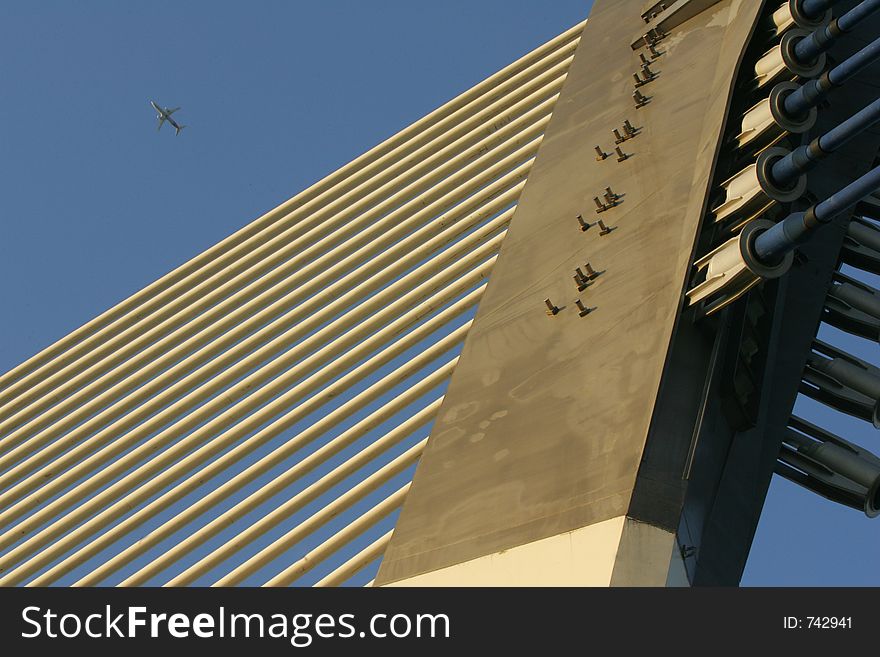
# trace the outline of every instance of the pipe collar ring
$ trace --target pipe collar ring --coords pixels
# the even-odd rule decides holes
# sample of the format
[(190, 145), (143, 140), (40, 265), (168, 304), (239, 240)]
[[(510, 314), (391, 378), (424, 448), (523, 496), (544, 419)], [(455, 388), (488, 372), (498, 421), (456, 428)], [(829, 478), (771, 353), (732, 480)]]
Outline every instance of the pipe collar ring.
[(786, 253), (780, 262), (775, 264), (769, 264), (761, 261), (754, 252), (754, 243), (757, 236), (773, 227), (775, 223), (765, 219), (756, 219), (746, 224), (739, 236), (740, 252), (744, 262), (751, 272), (762, 279), (773, 279), (781, 277), (788, 272), (793, 263), (794, 256), (793, 252)]
[(788, 70), (794, 74), (804, 78), (812, 78), (817, 76), (826, 68), (827, 60), (826, 53), (820, 53), (814, 61), (806, 64), (799, 62), (794, 51), (796, 44), (801, 40), (810, 36), (810, 32), (806, 30), (795, 28), (785, 33), (782, 38), (779, 45), (783, 61)]
[(779, 147), (774, 147), (763, 150), (758, 156), (756, 163), (756, 176), (763, 192), (772, 199), (782, 203), (790, 203), (802, 197), (806, 190), (807, 178), (805, 174), (801, 174), (794, 183), (784, 187), (780, 186), (773, 181), (772, 168), (775, 163), (789, 154), (789, 150)]
[(789, 81), (777, 83), (772, 89), (769, 96), (770, 110), (773, 118), (777, 125), (787, 132), (798, 134), (806, 132), (814, 126), (817, 120), (818, 112), (816, 107), (811, 107), (803, 117), (793, 116), (786, 111), (784, 106), (785, 100), (789, 95), (800, 88), (799, 84)]

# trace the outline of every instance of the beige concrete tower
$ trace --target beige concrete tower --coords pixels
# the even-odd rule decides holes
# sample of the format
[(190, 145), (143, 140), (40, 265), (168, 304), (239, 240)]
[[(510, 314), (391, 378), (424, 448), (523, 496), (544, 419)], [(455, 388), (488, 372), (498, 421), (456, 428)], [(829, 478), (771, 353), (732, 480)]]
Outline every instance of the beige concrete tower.
[[(741, 166), (730, 142), (743, 112), (756, 99), (754, 62), (781, 29), (769, 20), (764, 3), (735, 0), (663, 3), (599, 0), (591, 13), (569, 74), (451, 382), (376, 581), (380, 585), (680, 585), (695, 581), (737, 583), (779, 444), (780, 418), (766, 414), (741, 422), (721, 408), (749, 399), (743, 389), (725, 397), (726, 381), (748, 351), (731, 333), (737, 310), (708, 317), (684, 297), (692, 282), (692, 264), (726, 233), (711, 220), (722, 169)], [(769, 368), (786, 392), (774, 401), (769, 386), (751, 396), (766, 408), (772, 401), (788, 415), (807, 344), (796, 355)], [(740, 303), (749, 318), (766, 317), (784, 291), (762, 285)], [(766, 451), (741, 458), (730, 446), (744, 436)], [(872, 142), (859, 155), (858, 168), (865, 169), (877, 147)], [(721, 521), (713, 513), (731, 500), (740, 500)], [(698, 549), (707, 574), (697, 575), (694, 558)], [(756, 320), (756, 336), (771, 330)]]

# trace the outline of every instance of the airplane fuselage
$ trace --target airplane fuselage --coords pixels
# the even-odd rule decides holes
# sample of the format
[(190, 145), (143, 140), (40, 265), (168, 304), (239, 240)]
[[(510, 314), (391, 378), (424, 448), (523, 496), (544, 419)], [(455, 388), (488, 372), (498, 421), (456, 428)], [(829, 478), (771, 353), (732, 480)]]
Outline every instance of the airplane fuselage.
[(175, 129), (179, 131), (180, 129), (179, 123), (178, 125), (175, 120), (169, 116), (164, 117)]

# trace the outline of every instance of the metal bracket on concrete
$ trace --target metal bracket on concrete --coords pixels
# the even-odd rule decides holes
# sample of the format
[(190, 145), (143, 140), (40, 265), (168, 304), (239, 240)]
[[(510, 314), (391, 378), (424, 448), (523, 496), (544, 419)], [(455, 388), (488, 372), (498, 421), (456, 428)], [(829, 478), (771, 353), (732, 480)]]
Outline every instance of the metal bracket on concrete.
[[(653, 19), (653, 29), (662, 34), (667, 34), (673, 29), (721, 1), (719, 0), (677, 0)], [(632, 41), (631, 48), (637, 50), (652, 43), (651, 37), (647, 34), (641, 34)], [(654, 8), (666, 3), (655, 3)], [(651, 10), (645, 13), (651, 14)]]

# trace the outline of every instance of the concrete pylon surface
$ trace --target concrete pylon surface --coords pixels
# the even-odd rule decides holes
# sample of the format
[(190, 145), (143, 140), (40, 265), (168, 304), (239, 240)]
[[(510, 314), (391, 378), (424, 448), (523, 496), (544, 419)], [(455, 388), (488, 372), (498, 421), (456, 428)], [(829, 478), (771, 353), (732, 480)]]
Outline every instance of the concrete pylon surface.
[[(630, 46), (647, 28), (641, 15), (643, 1), (597, 1), (483, 300), (375, 583), (380, 584), (658, 585), (687, 582), (673, 527), (641, 521), (632, 511), (637, 505), (675, 506), (689, 444), (670, 434), (662, 470), (640, 473), (682, 300), (739, 64), (761, 9), (761, 3), (717, 1), (670, 31), (647, 69), (656, 77), (638, 89), (647, 102), (638, 108), (633, 96), (633, 73), (641, 71), (640, 52)], [(572, 276), (588, 262), (599, 275), (580, 291)], [(607, 186), (618, 196), (612, 208), (596, 214), (593, 197), (602, 199)], [(591, 224), (602, 218), (610, 233), (595, 225), (583, 232), (575, 218), (580, 213)], [(617, 144), (614, 129), (625, 136), (625, 120), (638, 134)], [(597, 144), (611, 156), (598, 162), (593, 150)], [(544, 298), (560, 309), (554, 314), (545, 313)], [(639, 477), (653, 477), (652, 486), (637, 486)]]

